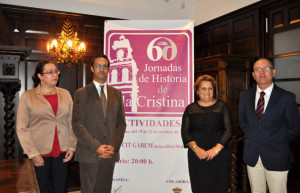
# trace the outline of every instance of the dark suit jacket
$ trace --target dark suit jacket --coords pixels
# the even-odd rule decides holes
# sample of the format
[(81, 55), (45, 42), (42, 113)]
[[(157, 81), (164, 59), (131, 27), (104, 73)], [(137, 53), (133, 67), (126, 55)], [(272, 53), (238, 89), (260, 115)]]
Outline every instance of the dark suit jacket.
[(112, 158), (115, 162), (119, 160), (119, 151), (124, 135), (126, 127), (124, 108), (122, 95), (121, 91), (109, 86), (107, 88), (107, 117), (105, 120), (104, 118), (100, 102), (100, 98), (93, 82), (85, 87), (79, 89), (75, 92), (73, 110), (73, 118), (72, 120), (74, 132), (78, 140), (75, 157), (75, 160), (86, 163), (95, 163), (100, 159), (96, 151), (101, 144), (111, 144), (115, 149), (115, 153)]
[(239, 108), (239, 123), (240, 127), (245, 134), (244, 151), (243, 159), (246, 164), (252, 167), (256, 165), (259, 156), (260, 156), (264, 166), (267, 170), (278, 171), (284, 171), (289, 170), (293, 158), (289, 146), (292, 139), (299, 133), (300, 127), (300, 121), (298, 108), (295, 99), (295, 95), (274, 85), (268, 104), (261, 121), (259, 123), (255, 110), (255, 101), (256, 87), (240, 93)]

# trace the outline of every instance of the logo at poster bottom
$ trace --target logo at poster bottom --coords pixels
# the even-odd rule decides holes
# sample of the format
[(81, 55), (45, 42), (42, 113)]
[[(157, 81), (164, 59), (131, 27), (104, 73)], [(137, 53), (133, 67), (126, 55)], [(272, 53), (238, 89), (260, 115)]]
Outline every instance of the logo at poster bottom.
[(178, 187), (172, 189), (174, 193), (181, 193), (182, 189)]

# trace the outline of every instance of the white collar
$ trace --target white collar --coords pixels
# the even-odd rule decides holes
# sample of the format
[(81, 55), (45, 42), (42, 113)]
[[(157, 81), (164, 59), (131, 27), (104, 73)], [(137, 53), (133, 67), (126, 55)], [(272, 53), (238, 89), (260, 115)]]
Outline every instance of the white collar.
[(106, 82), (103, 84), (98, 83), (97, 81), (93, 80), (93, 82), (95, 86), (97, 89), (101, 87), (99, 86), (104, 86), (104, 90), (108, 89), (107, 88), (107, 84), (106, 83), (108, 82)]
[(274, 86), (274, 83), (272, 83), (271, 86), (270, 85), (267, 89), (263, 90), (262, 90), (257, 86), (256, 94), (260, 94), (261, 91), (264, 91), (266, 95), (270, 96)]

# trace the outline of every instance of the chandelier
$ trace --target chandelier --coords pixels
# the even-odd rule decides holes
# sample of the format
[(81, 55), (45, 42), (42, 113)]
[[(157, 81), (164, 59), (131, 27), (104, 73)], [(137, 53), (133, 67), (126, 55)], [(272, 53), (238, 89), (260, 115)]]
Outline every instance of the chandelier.
[(78, 62), (78, 60), (84, 56), (86, 52), (86, 50), (85, 46), (83, 42), (79, 42), (79, 38), (77, 36), (77, 32), (75, 32), (74, 27), (69, 18), (68, 18), (64, 21), (61, 33), (57, 41), (55, 38), (50, 46), (50, 49), (55, 55), (58, 61), (67, 65), (73, 64)]

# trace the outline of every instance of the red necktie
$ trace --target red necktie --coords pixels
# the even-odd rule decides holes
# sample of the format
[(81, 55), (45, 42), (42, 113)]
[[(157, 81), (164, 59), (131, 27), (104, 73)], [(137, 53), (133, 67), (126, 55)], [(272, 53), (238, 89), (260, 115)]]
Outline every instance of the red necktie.
[(259, 121), (260, 121), (264, 112), (264, 98), (265, 92), (261, 91), (263, 92), (260, 92), (260, 97), (257, 104), (256, 113)]

